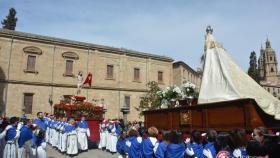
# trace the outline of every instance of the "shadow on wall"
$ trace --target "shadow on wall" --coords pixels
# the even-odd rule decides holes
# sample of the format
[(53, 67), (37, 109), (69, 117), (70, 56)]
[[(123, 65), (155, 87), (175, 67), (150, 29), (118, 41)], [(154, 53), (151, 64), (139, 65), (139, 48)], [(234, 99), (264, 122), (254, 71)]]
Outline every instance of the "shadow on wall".
[(4, 100), (5, 100), (5, 90), (7, 87), (7, 83), (5, 83), (6, 79), (6, 77), (2, 68), (0, 66), (0, 116), (4, 115), (6, 110), (5, 110), (6, 108)]

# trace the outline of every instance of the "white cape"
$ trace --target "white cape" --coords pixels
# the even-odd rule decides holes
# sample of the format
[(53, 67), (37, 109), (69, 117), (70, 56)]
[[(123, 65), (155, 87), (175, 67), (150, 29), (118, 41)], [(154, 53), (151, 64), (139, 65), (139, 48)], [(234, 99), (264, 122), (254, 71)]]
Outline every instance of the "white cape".
[(212, 34), (213, 33), (207, 33), (206, 37), (205, 48), (205, 59), (204, 68), (202, 80), (200, 90), (199, 96), (198, 103), (208, 103), (215, 102), (232, 100), (246, 98), (250, 98), (254, 99), (262, 110), (266, 113), (275, 117), (273, 118), (280, 120), (280, 101), (269, 93), (256, 82), (241, 69), (231, 58), (226, 51), (220, 44), (216, 42)]

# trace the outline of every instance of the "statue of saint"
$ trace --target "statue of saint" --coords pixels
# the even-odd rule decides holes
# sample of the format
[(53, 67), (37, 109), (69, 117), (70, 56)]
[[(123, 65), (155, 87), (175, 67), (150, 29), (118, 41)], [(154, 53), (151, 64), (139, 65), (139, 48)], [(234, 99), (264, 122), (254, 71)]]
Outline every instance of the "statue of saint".
[(83, 78), (82, 73), (80, 70), (77, 76), (77, 95), (81, 93), (81, 89), (83, 84)]

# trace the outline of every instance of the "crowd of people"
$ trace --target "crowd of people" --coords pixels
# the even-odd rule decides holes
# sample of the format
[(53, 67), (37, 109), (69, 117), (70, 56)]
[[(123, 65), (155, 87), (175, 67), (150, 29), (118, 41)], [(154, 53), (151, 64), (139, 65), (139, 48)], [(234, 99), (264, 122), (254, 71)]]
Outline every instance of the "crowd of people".
[[(244, 129), (237, 129), (227, 132), (220, 132), (210, 129), (204, 133), (197, 130), (187, 131), (182, 132), (177, 130), (165, 131), (167, 130), (159, 130), (155, 127), (151, 127), (147, 129), (144, 126), (144, 122), (129, 122), (124, 124), (123, 120), (113, 120), (105, 120), (101, 122), (99, 126), (100, 134), (100, 140), (98, 147), (100, 150), (107, 151), (113, 154), (117, 152), (116, 157), (125, 158), (204, 158), (251, 157), (259, 156), (272, 158), (280, 156), (279, 139), (279, 133), (273, 133), (265, 128), (261, 127), (255, 128), (251, 135)], [(72, 118), (65, 118), (67, 117), (57, 118), (52, 115), (44, 114), (38, 111), (36, 119), (28, 119), (24, 116), (20, 118), (14, 117), (8, 118), (0, 118), (0, 153), (3, 158), (26, 158), (30, 157), (43, 158), (47, 157), (46, 148), (47, 144), (58, 151), (71, 157), (77, 155), (81, 152), (88, 150), (88, 138), (91, 134), (84, 116), (80, 121), (76, 121)]]
[[(105, 149), (108, 151), (113, 152), (117, 151), (119, 154), (119, 158), (217, 158), (233, 158), (258, 157), (275, 158), (280, 156), (279, 139), (279, 134), (268, 132), (267, 128), (261, 127), (255, 128), (250, 135), (245, 129), (238, 129), (228, 132), (218, 132), (210, 129), (203, 133), (197, 130), (194, 130), (190, 132), (170, 131), (159, 130), (155, 127), (151, 127), (146, 130), (141, 123), (128, 124), (127, 126), (119, 126), (117, 122), (117, 128), (122, 128), (125, 130), (119, 129), (115, 136), (114, 140), (119, 139), (112, 143), (110, 133), (114, 133), (115, 129), (111, 124), (115, 124), (112, 122), (105, 121), (100, 124), (100, 134), (101, 140), (99, 146), (100, 149)], [(111, 148), (107, 148), (107, 144), (113, 145), (113, 151)], [(111, 127), (113, 130), (110, 130)]]
[(88, 151), (88, 138), (90, 135), (90, 133), (87, 122), (85, 121), (85, 117), (82, 117), (80, 121), (76, 121), (72, 118), (68, 118), (64, 117), (60, 118), (57, 118), (52, 115), (49, 117), (47, 113), (37, 112), (37, 118), (32, 120), (25, 117), (25, 116), (20, 118), (14, 117), (9, 118), (11, 119), (3, 118), (0, 119), (0, 151), (1, 157), (6, 158), (30, 158), (34, 157), (39, 158), (47, 158), (47, 154), (46, 149), (47, 143), (51, 146), (59, 151), (64, 154), (66, 154), (71, 157), (76, 156), (79, 152)]

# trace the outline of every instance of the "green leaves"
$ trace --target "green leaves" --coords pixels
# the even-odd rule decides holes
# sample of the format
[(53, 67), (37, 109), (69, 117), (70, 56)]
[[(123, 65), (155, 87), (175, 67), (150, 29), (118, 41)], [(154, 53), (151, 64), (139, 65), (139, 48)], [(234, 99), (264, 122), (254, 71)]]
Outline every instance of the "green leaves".
[(6, 19), (5, 19), (1, 22), (3, 26), (4, 29), (15, 30), (17, 20), (19, 20), (15, 17), (16, 15), (16, 10), (13, 8), (12, 7), (9, 11), (9, 13), (7, 17), (6, 15)]

